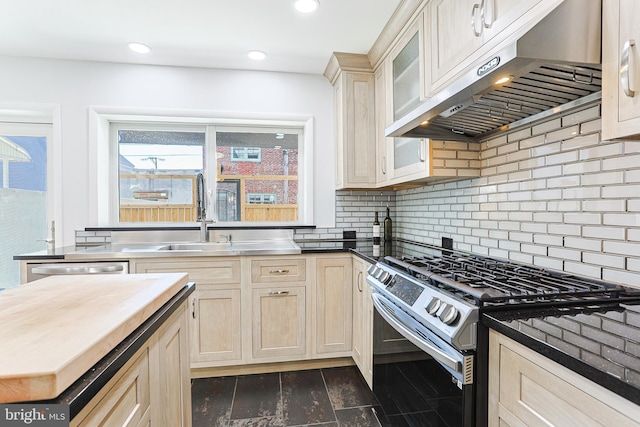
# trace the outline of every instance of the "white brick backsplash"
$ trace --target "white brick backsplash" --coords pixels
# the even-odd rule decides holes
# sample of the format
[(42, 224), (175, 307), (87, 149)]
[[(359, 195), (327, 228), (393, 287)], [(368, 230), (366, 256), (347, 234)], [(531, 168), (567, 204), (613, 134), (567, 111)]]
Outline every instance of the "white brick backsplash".
[(566, 127), (558, 130), (547, 133), (546, 138), (547, 143), (555, 141), (560, 141), (573, 138), (579, 135), (579, 129), (580, 131), (579, 125), (574, 125), (572, 126)]
[(568, 272), (583, 276), (586, 276), (598, 279), (600, 279), (602, 275), (602, 268), (598, 266), (593, 266), (582, 263), (568, 262), (568, 261), (564, 263), (564, 270)]
[(532, 176), (534, 179), (541, 178), (557, 177), (562, 175), (562, 165), (556, 165), (549, 167), (543, 167), (536, 169), (532, 171)]
[(600, 105), (597, 105), (562, 117), (562, 125), (563, 127), (579, 124), (600, 117)]
[(595, 213), (565, 213), (564, 215), (563, 222), (570, 224), (591, 224), (589, 225), (598, 224), (602, 224), (602, 215)]
[(583, 254), (582, 261), (586, 263), (591, 264), (621, 269), (625, 268), (625, 259), (622, 257), (611, 255), (607, 255), (600, 253), (584, 252)]
[(575, 149), (595, 147), (600, 145), (600, 133), (590, 134), (591, 135), (578, 136), (572, 139), (562, 141), (561, 145), (562, 147), (562, 151), (574, 150)]
[(569, 152), (546, 156), (546, 165), (564, 164), (577, 161), (578, 159), (578, 153), (574, 151)]
[(614, 214), (606, 214), (606, 212), (603, 216), (603, 225), (616, 225), (621, 226), (636, 227), (640, 226), (640, 213)]
[(634, 195), (640, 194), (640, 185), (634, 185), (623, 185), (617, 186), (613, 185), (604, 187), (602, 189), (602, 198), (624, 198), (631, 197)]
[(545, 246), (537, 245), (526, 244), (522, 244), (520, 250), (525, 253), (536, 255), (547, 255), (547, 249)]
[[(589, 226), (584, 226), (582, 229), (582, 233), (583, 237), (594, 238), (621, 240), (625, 240), (626, 231), (624, 228), (606, 227), (597, 226), (593, 227)], [(638, 236), (640, 239), (640, 232)]]
[(622, 284), (629, 285), (636, 287), (640, 287), (640, 274), (626, 271), (616, 270), (604, 268), (602, 274), (602, 279), (608, 281), (617, 282)]
[(582, 202), (582, 210), (587, 212), (591, 211), (596, 212), (623, 212), (627, 210), (627, 204), (625, 200), (615, 200), (586, 200)]
[(533, 220), (537, 222), (546, 223), (562, 223), (564, 218), (563, 213), (561, 212), (536, 212), (533, 216)]
[(610, 253), (623, 255), (628, 256), (637, 256), (640, 252), (640, 243), (631, 242), (607, 241), (603, 241), (603, 251), (606, 253)]
[(562, 127), (561, 118), (554, 118), (543, 123), (532, 125), (532, 135), (536, 135), (546, 133)]
[(640, 153), (640, 141), (627, 141), (625, 142), (624, 143), (624, 153), (627, 154), (636, 153)]
[(560, 223), (556, 224), (548, 224), (547, 229), (550, 234), (554, 234), (566, 236), (580, 236), (581, 234), (582, 227), (578, 225), (573, 225), (567, 224)]
[(623, 143), (610, 143), (597, 147), (580, 150), (580, 155), (579, 153), (580, 160), (588, 160), (597, 159), (616, 156), (621, 155), (623, 151)]
[(547, 181), (547, 186), (550, 188), (554, 188), (573, 187), (581, 185), (581, 176), (575, 175), (571, 175), (567, 176), (561, 176), (553, 178), (549, 178)]
[(519, 252), (511, 252), (510, 255), (510, 259), (513, 261), (528, 264), (533, 264), (533, 256)]
[(562, 190), (562, 199), (595, 199), (601, 196), (601, 187), (575, 187), (573, 188), (567, 188)]
[(548, 252), (548, 257), (558, 258), (564, 260), (581, 261), (581, 253), (579, 250), (575, 250), (567, 249), (563, 248), (549, 247)]
[(560, 271), (563, 269), (564, 262), (561, 260), (546, 257), (538, 256), (534, 256), (534, 265), (544, 268), (552, 269)]
[(600, 240), (579, 238), (573, 237), (564, 237), (564, 246), (568, 248), (581, 249), (583, 250), (596, 251), (600, 252), (602, 249), (602, 241)]
[(640, 154), (626, 154), (625, 156), (606, 159), (602, 160), (602, 166), (603, 170), (630, 169), (628, 168), (635, 169), (640, 163)]
[(563, 236), (557, 236), (545, 234), (539, 234), (534, 236), (534, 243), (541, 245), (554, 246), (563, 246)]
[(618, 172), (613, 172), (593, 174), (587, 174), (582, 176), (582, 185), (587, 186), (602, 185), (615, 184), (619, 184), (623, 183), (623, 172), (617, 171)]
[(581, 126), (581, 134), (597, 133), (599, 134), (601, 130), (601, 119), (597, 119), (599, 120), (595, 120), (588, 122), (582, 123)]

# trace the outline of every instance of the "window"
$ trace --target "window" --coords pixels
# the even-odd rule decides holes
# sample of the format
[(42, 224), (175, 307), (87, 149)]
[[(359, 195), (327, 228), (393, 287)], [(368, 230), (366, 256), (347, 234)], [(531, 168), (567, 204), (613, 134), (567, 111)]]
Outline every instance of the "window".
[(247, 203), (252, 204), (277, 204), (277, 196), (278, 195), (274, 194), (247, 193)]
[(0, 289), (17, 286), (20, 282), (20, 262), (12, 260), (15, 254), (33, 252), (47, 249), (46, 239), (56, 238), (53, 234), (55, 214), (54, 179), (52, 163), (53, 146), (52, 142), (53, 126), (49, 124), (9, 123), (0, 121), (0, 207), (0, 274)]
[(299, 171), (303, 156), (303, 125), (291, 126), (263, 127), (250, 124), (246, 125), (221, 126), (213, 124), (125, 123), (112, 122), (110, 127), (115, 149), (112, 156), (117, 159), (117, 191), (112, 191), (113, 216), (121, 223), (136, 223), (191, 222), (196, 221), (196, 205), (195, 178), (201, 171), (205, 176), (208, 198), (205, 206), (208, 218), (215, 218), (220, 222), (275, 222), (300, 223), (300, 206), (303, 196)]
[(261, 162), (261, 149), (254, 147), (231, 147), (231, 161), (240, 161)]

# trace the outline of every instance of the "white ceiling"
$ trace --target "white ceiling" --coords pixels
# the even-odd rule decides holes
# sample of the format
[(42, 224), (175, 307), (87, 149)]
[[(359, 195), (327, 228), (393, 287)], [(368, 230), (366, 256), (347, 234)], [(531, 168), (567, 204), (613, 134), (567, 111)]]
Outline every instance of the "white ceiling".
[[(293, 8), (293, 0), (0, 0), (0, 55), (54, 58), (114, 62), (238, 69), (247, 69), (322, 74), (332, 52), (367, 53), (401, 0), (322, 0), (319, 10), (311, 15), (303, 15)], [(125, 45), (131, 41), (143, 42), (153, 48), (150, 54), (144, 55), (133, 53)], [(247, 59), (246, 52), (254, 49), (266, 51), (269, 55), (265, 60), (257, 62)]]

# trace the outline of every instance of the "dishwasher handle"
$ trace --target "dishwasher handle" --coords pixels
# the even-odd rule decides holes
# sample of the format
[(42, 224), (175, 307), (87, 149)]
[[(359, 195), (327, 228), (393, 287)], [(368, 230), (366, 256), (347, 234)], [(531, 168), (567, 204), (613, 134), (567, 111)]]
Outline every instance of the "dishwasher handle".
[(78, 264), (66, 266), (62, 263), (60, 264), (48, 264), (32, 268), (32, 273), (46, 275), (70, 275), (93, 274), (118, 273), (125, 273), (124, 265), (122, 264), (97, 263), (89, 264), (84, 264), (78, 265)]

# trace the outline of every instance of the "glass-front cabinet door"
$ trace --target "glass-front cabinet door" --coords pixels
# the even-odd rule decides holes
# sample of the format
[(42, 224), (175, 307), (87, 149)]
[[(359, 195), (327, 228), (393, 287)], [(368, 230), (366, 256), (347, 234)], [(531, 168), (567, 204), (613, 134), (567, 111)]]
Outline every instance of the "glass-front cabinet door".
[[(388, 118), (390, 118), (388, 125), (392, 122), (401, 118), (417, 107), (423, 99), (424, 67), (424, 16), (420, 14), (401, 38), (390, 54), (390, 59), (387, 67), (390, 82), (387, 103), (389, 111)], [(397, 138), (387, 138), (387, 159), (388, 178), (392, 184), (422, 178), (429, 170), (428, 141), (423, 139), (413, 138)]]

